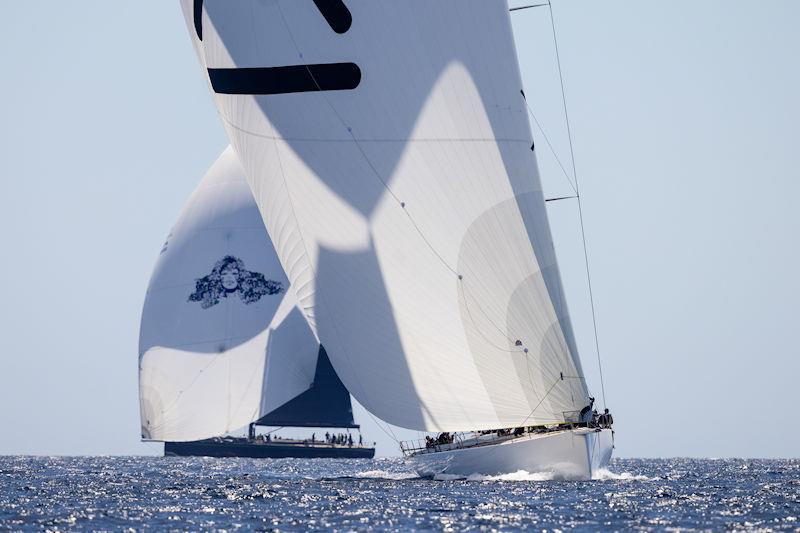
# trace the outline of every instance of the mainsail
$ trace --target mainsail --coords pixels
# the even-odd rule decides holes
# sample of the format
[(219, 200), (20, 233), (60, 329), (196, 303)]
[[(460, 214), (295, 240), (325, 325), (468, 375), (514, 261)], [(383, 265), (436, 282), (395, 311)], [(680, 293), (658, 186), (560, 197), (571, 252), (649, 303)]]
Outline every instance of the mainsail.
[(301, 311), (268, 236), (236, 155), (229, 148), (222, 154), (190, 198), (163, 247), (150, 282), (143, 311), (140, 338), (140, 405), (143, 438), (171, 441), (187, 441), (221, 435), (276, 412), (290, 425), (318, 425), (353, 426), (349, 394), (335, 374), (320, 372), (319, 367), (331, 366)]
[(242, 164), (282, 264), (298, 294), (300, 304), (346, 387), (368, 410), (392, 424), (420, 430), (451, 431), (555, 423), (571, 419), (589, 401), (558, 270), (532, 142), (507, 5), (503, 0), (240, 0), (183, 0), (184, 11), (224, 125)]

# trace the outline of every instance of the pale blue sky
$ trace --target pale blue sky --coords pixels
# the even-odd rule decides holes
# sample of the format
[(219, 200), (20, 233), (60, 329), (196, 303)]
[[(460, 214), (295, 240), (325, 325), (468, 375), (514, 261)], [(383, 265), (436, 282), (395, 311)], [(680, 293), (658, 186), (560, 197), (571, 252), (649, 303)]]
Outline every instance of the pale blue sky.
[[(794, 420), (800, 349), (797, 344), (800, 255), (797, 236), (800, 226), (800, 150), (796, 147), (800, 120), (800, 2), (789, 0), (615, 1), (559, 0), (554, 6), (584, 209), (608, 399), (616, 418), (618, 456), (796, 456), (800, 430)], [(0, 90), (0, 237), (4, 248), (0, 277), (6, 281), (0, 323), (3, 347), (0, 363), (0, 454), (120, 454), (156, 452), (156, 446), (139, 443), (136, 355), (140, 312), (148, 279), (161, 244), (191, 190), (227, 143), (196, 61), (176, 1), (113, 2), (106, 0), (0, 0), (0, 64), (4, 65)], [(565, 166), (569, 155), (547, 11), (537, 8), (513, 14), (527, 97)], [(594, 393), (600, 395), (575, 202), (563, 201), (549, 207), (583, 361)], [(539, 132), (535, 131), (545, 187), (551, 197), (570, 192)], [(396, 454), (396, 445), (361, 412), (367, 437), (378, 440), (380, 455)]]

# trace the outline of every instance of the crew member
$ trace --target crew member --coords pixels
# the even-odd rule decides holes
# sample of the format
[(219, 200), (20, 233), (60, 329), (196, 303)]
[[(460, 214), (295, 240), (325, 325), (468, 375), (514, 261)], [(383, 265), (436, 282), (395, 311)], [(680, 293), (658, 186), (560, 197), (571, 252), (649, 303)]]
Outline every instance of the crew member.
[(594, 397), (590, 397), (590, 402), (588, 405), (581, 409), (580, 414), (580, 421), (588, 423), (589, 422), (588, 417), (589, 413), (591, 413), (594, 405), (595, 399)]

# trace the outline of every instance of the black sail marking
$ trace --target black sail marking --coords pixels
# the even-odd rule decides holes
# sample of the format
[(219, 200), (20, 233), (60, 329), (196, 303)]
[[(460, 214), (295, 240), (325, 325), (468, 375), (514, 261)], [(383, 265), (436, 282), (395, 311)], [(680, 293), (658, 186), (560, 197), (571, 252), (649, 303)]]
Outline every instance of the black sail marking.
[(198, 37), (202, 42), (203, 38), (202, 15), (203, 9), (203, 0), (194, 0), (194, 7), (193, 14), (194, 26)]
[(314, 0), (315, 4), (332, 29), (337, 33), (342, 34), (346, 32), (350, 29), (352, 22), (352, 15), (342, 0)]
[[(208, 73), (214, 92), (220, 94), (243, 95), (269, 95), (308, 92), (350, 90), (355, 89), (361, 82), (361, 70), (355, 63), (349, 62), (342, 63), (308, 64), (268, 67), (226, 68), (209, 68)], [(352, 24), (352, 14), (342, 0), (313, 0), (316, 6), (334, 32), (342, 34), (348, 31)], [(194, 21), (198, 36), (202, 41), (202, 0), (194, 0)]]
[(214, 92), (221, 94), (250, 95), (271, 95), (304, 92), (344, 90), (356, 89), (361, 81), (361, 71), (355, 63), (332, 63), (255, 68), (217, 69), (207, 69)]

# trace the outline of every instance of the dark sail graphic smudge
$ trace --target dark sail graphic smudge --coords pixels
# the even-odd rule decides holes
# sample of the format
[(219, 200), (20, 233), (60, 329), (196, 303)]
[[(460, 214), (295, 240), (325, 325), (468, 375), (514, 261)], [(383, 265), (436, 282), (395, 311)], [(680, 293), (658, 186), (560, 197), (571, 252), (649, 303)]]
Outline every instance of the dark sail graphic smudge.
[(260, 300), (262, 296), (284, 293), (283, 283), (265, 278), (261, 273), (248, 271), (241, 259), (229, 255), (216, 262), (210, 274), (196, 280), (195, 290), (188, 298), (188, 302), (200, 302), (203, 309), (207, 309), (219, 303), (221, 299), (237, 295), (244, 304), (251, 304)]

